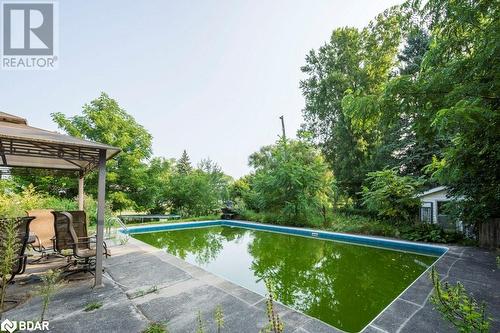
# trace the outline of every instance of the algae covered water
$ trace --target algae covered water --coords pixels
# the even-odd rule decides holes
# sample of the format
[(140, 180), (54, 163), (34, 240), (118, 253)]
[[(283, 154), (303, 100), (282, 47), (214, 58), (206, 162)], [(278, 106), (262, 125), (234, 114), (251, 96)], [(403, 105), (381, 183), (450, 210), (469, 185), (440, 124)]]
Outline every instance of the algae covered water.
[(260, 294), (266, 295), (265, 279), (272, 281), (278, 301), (347, 332), (359, 332), (436, 260), (436, 257), (405, 252), (339, 242), (257, 230), (223, 226), (197, 228), (136, 234), (133, 237), (170, 253), (184, 260)]

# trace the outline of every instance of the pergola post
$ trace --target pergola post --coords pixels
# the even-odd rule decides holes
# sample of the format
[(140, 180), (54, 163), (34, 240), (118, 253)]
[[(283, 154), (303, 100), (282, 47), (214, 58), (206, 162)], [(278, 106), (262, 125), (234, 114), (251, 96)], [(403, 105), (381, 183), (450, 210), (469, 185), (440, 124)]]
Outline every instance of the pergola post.
[(81, 212), (82, 211), (84, 210), (84, 175), (83, 171), (79, 171), (78, 188), (78, 208)]
[(105, 191), (106, 169), (106, 150), (101, 149), (99, 152), (98, 179), (98, 192), (97, 199), (98, 203), (97, 214), (97, 224), (96, 247), (96, 259), (95, 282), (94, 287), (102, 287), (103, 285), (102, 279), (103, 269), (103, 245), (105, 210)]

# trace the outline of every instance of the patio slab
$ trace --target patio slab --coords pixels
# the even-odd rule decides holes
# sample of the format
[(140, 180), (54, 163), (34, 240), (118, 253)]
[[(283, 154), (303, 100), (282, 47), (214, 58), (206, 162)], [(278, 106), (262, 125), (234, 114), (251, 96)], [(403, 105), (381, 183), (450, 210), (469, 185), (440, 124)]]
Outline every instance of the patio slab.
[[(215, 332), (214, 313), (217, 306), (221, 305), (224, 313), (224, 332), (257, 332), (264, 327), (267, 321), (264, 297), (162, 251), (131, 238), (127, 244), (112, 246), (112, 257), (105, 259), (105, 287), (91, 290), (92, 277), (88, 274), (83, 281), (74, 281), (65, 285), (52, 299), (46, 317), (50, 322), (51, 332), (142, 332), (150, 322), (165, 321), (170, 333), (195, 332), (199, 311), (204, 319), (206, 332)], [(500, 331), (500, 271), (496, 266), (495, 253), (479, 249), (453, 246), (435, 265), (442, 279), (451, 283), (461, 281), (469, 292), (479, 301), (485, 301), (488, 305), (488, 311), (493, 320), (491, 332)], [(427, 272), (419, 278), (364, 329), (363, 333), (412, 332), (455, 332), (456, 330), (435, 311), (429, 299), (433, 288)], [(15, 320), (37, 319), (41, 309), (41, 297), (27, 294), (27, 289), (33, 289), (32, 281), (37, 281), (36, 277), (45, 267), (34, 265), (18, 281), (27, 281), (25, 285), (19, 282), (8, 288), (19, 299), (24, 299), (24, 303), (6, 313), (4, 318)], [(276, 304), (275, 309), (285, 323), (285, 332), (302, 333), (338, 333), (342, 331), (281, 304)], [(103, 307), (90, 312), (84, 312), (85, 306), (92, 302), (101, 302)], [(56, 261), (49, 264), (53, 266), (61, 265)]]
[[(500, 332), (500, 270), (496, 265), (496, 257), (497, 253), (473, 247), (450, 246), (449, 251), (437, 261), (434, 265), (442, 281), (454, 284), (460, 281), (469, 293), (473, 295), (478, 302), (485, 302), (487, 306), (487, 312), (492, 319), (491, 332)], [(445, 333), (457, 331), (453, 326), (443, 319), (441, 315), (435, 311), (430, 300), (433, 290), (433, 286), (430, 280), (428, 271), (422, 275), (404, 292), (374, 320), (365, 329), (362, 333), (379, 332), (406, 332), (410, 333), (419, 332), (440, 332)]]

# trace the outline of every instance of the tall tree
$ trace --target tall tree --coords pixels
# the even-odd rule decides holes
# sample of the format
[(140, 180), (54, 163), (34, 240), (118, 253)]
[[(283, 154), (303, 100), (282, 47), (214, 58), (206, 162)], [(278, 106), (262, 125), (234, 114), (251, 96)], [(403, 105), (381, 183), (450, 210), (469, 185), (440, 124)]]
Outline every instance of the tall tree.
[(188, 155), (185, 149), (183, 152), (181, 156), (177, 162), (177, 171), (181, 174), (187, 174), (192, 171), (192, 166)]
[(232, 178), (224, 173), (221, 167), (215, 162), (209, 158), (201, 160), (197, 168), (206, 173), (209, 178), (213, 188), (219, 200), (221, 205), (229, 199), (229, 185), (232, 180)]
[[(329, 42), (316, 51), (312, 50), (306, 58), (306, 65), (301, 69), (308, 77), (300, 83), (305, 98), (304, 121), (302, 129), (312, 133), (314, 140), (321, 148), (333, 170), (341, 190), (350, 197), (358, 197), (366, 173), (390, 164), (391, 156), (386, 150), (381, 149), (381, 137), (375, 128), (381, 117), (381, 109), (374, 107), (373, 95), (379, 92), (392, 74), (401, 37), (400, 30), (400, 14), (397, 8), (392, 8), (377, 16), (365, 29), (343, 28), (334, 30)], [(348, 95), (357, 98), (362, 98), (361, 103), (353, 98), (343, 100)]]
[[(70, 135), (119, 147), (123, 151), (116, 158), (107, 162), (107, 194), (115, 210), (120, 210), (133, 206), (138, 185), (146, 169), (145, 161), (152, 155), (151, 141), (153, 137), (129, 114), (114, 100), (105, 93), (101, 93), (100, 97), (83, 106), (82, 115), (68, 117), (61, 113), (53, 113), (52, 117), (59, 127)], [(96, 194), (97, 175), (94, 173), (87, 178), (88, 185), (85, 189), (92, 194)]]
[(406, 37), (406, 42), (403, 49), (397, 56), (400, 63), (399, 68), (399, 73), (402, 75), (416, 75), (420, 70), (423, 59), (430, 46), (430, 36), (425, 30), (420, 27), (412, 27), (407, 36)]
[(244, 198), (251, 199), (250, 206), (254, 205), (262, 212), (274, 214), (278, 222), (290, 223), (297, 225), (305, 225), (312, 224), (320, 218), (331, 205), (331, 199), (333, 179), (332, 174), (319, 151), (307, 143), (301, 141), (289, 140), (284, 143), (281, 139), (276, 145), (262, 147), (260, 151), (251, 155), (248, 162), (255, 170), (255, 175), (250, 178), (250, 185), (255, 195), (249, 197), (245, 195)]
[(168, 194), (168, 188), (172, 175), (175, 171), (174, 167), (175, 163), (175, 159), (168, 159), (156, 157), (150, 160), (149, 163), (137, 189), (137, 195), (134, 194), (135, 208), (140, 211), (146, 211), (152, 214), (163, 214), (169, 209)]
[(396, 165), (402, 174), (417, 176), (423, 175), (425, 166), (431, 162), (433, 157), (440, 154), (442, 143), (433, 136), (422, 135), (422, 131), (418, 128), (422, 114), (423, 101), (419, 100), (413, 84), (418, 79), (424, 57), (430, 47), (430, 37), (424, 27), (417, 25), (414, 21), (403, 25), (405, 38), (404, 46), (398, 55), (399, 65), (399, 73), (388, 82), (378, 101), (384, 112), (383, 126), (393, 128), (393, 136), (387, 140), (386, 146), (396, 161)]
[(500, 187), (500, 143), (500, 44), (497, 39), (500, 34), (500, 7), (496, 0), (472, 1), (460, 0), (456, 1), (430, 0), (422, 7), (419, 1), (415, 1), (416, 8), (422, 8), (421, 15), (429, 24), (433, 40), (422, 67), (421, 74), (415, 83), (426, 101), (426, 113), (428, 117), (429, 134), (433, 134), (448, 144), (443, 147), (442, 157), (437, 156), (434, 163), (436, 179), (449, 188), (452, 195), (464, 199), (459, 201), (463, 220), (474, 222), (483, 222), (489, 217), (499, 217)]

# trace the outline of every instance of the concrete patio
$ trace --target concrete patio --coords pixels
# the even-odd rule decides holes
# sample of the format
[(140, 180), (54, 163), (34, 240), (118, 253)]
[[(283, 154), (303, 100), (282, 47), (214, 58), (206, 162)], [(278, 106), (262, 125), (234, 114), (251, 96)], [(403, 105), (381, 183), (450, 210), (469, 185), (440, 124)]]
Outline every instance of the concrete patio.
[[(166, 321), (169, 332), (195, 332), (197, 314), (200, 310), (206, 322), (206, 332), (215, 332), (213, 313), (218, 305), (222, 306), (225, 320), (223, 332), (257, 332), (264, 327), (267, 321), (264, 297), (216, 276), (160, 250), (131, 238), (127, 244), (112, 246), (112, 257), (105, 260), (105, 287), (94, 290), (90, 289), (93, 281), (90, 275), (84, 276), (84, 280), (70, 282), (55, 295), (50, 304), (46, 317), (50, 322), (50, 332), (142, 332), (150, 322)], [(453, 283), (460, 280), (478, 301), (485, 301), (488, 305), (488, 312), (493, 319), (492, 332), (500, 332), (500, 270), (496, 268), (495, 253), (467, 247), (450, 247), (450, 251), (435, 264), (442, 278)], [(425, 273), (365, 328), (364, 332), (457, 332), (454, 328), (441, 318), (440, 314), (434, 311), (429, 300), (433, 286)], [(20, 276), (17, 283), (9, 288), (9, 295), (23, 300), (19, 306), (8, 311), (4, 317), (13, 320), (37, 320), (41, 310), (41, 300), (39, 296), (28, 296), (29, 291), (33, 291), (33, 282), (42, 266), (33, 264), (24, 276)], [(277, 309), (285, 324), (285, 332), (316, 333), (340, 331), (320, 321), (281, 305), (277, 305)], [(87, 312), (83, 309), (91, 302), (102, 302), (102, 308)], [(50, 265), (61, 265), (61, 260)]]

